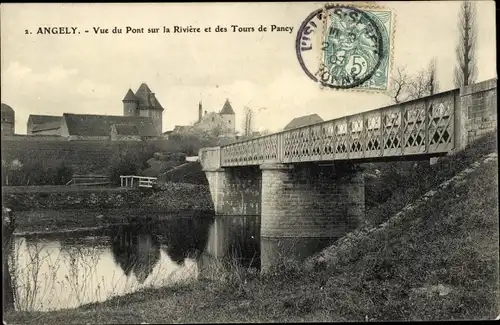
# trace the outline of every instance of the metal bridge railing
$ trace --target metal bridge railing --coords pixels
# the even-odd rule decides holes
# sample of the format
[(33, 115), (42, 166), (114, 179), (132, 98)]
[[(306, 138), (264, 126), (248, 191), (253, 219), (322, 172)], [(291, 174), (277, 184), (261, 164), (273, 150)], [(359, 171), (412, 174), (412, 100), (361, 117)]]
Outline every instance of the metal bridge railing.
[(205, 148), (199, 151), (203, 167), (222, 167), (252, 165), (259, 165), (265, 163), (292, 163), (308, 161), (339, 160), (412, 155), (435, 153), (445, 153), (455, 148), (456, 114), (459, 89), (456, 89), (426, 97), (320, 123), (214, 148)]

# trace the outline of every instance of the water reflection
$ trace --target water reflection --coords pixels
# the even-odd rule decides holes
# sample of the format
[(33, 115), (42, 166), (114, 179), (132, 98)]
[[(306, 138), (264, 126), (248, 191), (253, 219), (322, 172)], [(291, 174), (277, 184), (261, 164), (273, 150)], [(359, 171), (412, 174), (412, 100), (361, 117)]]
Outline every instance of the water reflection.
[(160, 243), (156, 236), (151, 234), (138, 232), (132, 226), (128, 225), (123, 227), (116, 235), (112, 236), (111, 243), (111, 248), (115, 262), (121, 267), (125, 275), (130, 276), (132, 271), (140, 283), (143, 283), (153, 270), (153, 267), (159, 262), (160, 256)]
[(170, 218), (144, 217), (132, 218), (128, 224), (111, 227), (105, 231), (66, 235), (55, 235), (42, 237), (15, 237), (11, 254), (10, 272), (16, 310), (49, 310), (74, 307), (87, 303), (106, 300), (115, 295), (123, 295), (143, 288), (169, 285), (177, 281), (196, 279), (200, 273), (200, 266), (204, 267), (210, 264), (214, 259), (232, 257), (245, 266), (258, 267), (259, 261), (258, 217), (223, 217), (215, 219), (212, 214), (193, 214), (189, 216), (174, 216)]

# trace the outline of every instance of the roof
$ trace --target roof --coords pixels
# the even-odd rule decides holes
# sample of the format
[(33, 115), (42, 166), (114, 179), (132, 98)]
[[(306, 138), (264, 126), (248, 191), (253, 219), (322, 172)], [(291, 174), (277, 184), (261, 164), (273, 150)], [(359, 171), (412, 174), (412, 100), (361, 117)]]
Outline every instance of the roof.
[(60, 122), (61, 116), (40, 115), (35, 115), (31, 114), (28, 119), (28, 122), (32, 121), (30, 122), (33, 124), (42, 124), (52, 122)]
[(109, 136), (110, 134), (112, 125), (117, 124), (125, 124), (134, 125), (137, 129), (140, 136), (155, 136), (159, 135), (150, 117), (136, 116), (122, 116), (100, 115), (89, 115), (64, 113), (63, 118), (65, 119), (69, 135), (86, 136)]
[(122, 101), (138, 101), (138, 98), (136, 97), (131, 89), (129, 89), (126, 94)]
[(317, 114), (309, 114), (311, 115), (307, 115), (295, 118), (287, 124), (284, 128), (284, 130), (287, 130), (296, 128), (321, 122), (324, 120)]
[(190, 130), (191, 126), (187, 126), (175, 125), (174, 130), (173, 128), (172, 132), (186, 132)]
[(50, 130), (59, 129), (61, 124), (60, 117), (59, 120), (45, 123), (39, 124), (35, 124), (32, 129), (33, 132), (38, 131)]
[(117, 134), (122, 135), (139, 135), (139, 132), (136, 126), (131, 124), (115, 124), (111, 126), (114, 127), (115, 130)]
[(220, 112), (220, 114), (232, 114), (234, 115), (235, 113), (228, 99), (226, 99), (226, 101), (223, 106), (223, 107)]
[(153, 109), (162, 110), (163, 112), (164, 109), (156, 98), (155, 95), (144, 82), (141, 85), (135, 94), (135, 96), (137, 99), (139, 103), (139, 109)]
[(221, 122), (225, 123), (224, 119), (221, 117), (220, 113), (210, 112), (204, 115), (201, 120), (194, 123), (194, 126), (198, 125), (201, 123), (202, 123), (207, 120), (211, 119), (215, 120), (216, 119)]
[(6, 104), (2, 103), (1, 104), (1, 113), (11, 112), (14, 113), (14, 112), (13, 108)]

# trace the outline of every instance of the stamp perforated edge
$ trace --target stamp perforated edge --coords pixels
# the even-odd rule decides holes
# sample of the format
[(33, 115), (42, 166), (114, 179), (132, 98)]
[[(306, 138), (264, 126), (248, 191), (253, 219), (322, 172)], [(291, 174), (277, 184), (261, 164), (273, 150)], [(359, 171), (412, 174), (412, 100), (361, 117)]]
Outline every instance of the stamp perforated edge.
[[(389, 50), (389, 66), (387, 78), (387, 89), (375, 89), (355, 87), (353, 88), (333, 88), (325, 86), (318, 82), (320, 89), (324, 89), (336, 91), (351, 92), (378, 93), (387, 94), (390, 88), (390, 80), (393, 69), (396, 23), (396, 14), (395, 10), (385, 5), (382, 5), (370, 2), (335, 2), (333, 3), (329, 2), (323, 4), (322, 9), (323, 9), (322, 22), (323, 26), (322, 31), (321, 38), (324, 39), (327, 29), (326, 18), (327, 20), (326, 13), (327, 7), (344, 6), (350, 6), (359, 9), (371, 9), (386, 10), (391, 12), (391, 28), (389, 37), (391, 42)], [(321, 64), (323, 59), (323, 51), (319, 51), (317, 58), (319, 64)], [(314, 75), (317, 76), (318, 72)]]

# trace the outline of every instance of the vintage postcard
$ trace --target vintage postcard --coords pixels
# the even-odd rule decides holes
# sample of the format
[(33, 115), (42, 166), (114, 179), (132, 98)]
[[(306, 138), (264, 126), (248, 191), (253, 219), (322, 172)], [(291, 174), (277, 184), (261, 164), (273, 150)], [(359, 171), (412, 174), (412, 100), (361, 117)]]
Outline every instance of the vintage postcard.
[(496, 29), (494, 1), (379, 1), (191, 3), (1, 3), (1, 123), (3, 276), (4, 324), (39, 324), (289, 322), (499, 320), (499, 258)]

